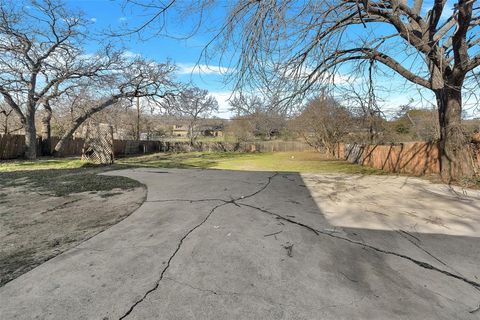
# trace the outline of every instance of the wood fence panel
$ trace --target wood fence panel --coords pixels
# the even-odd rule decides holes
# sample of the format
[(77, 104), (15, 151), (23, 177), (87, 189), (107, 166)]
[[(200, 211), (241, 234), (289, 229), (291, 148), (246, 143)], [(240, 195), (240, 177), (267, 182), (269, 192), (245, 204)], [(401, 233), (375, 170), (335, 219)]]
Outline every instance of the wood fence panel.
[(24, 152), (25, 144), (25, 135), (0, 135), (0, 159), (14, 159), (23, 156)]
[(438, 145), (434, 143), (420, 142), (385, 145), (371, 145), (349, 144), (339, 147), (342, 151), (338, 153), (339, 157), (345, 159), (350, 162), (371, 167), (389, 172), (400, 173), (405, 173), (419, 176), (424, 174), (439, 173), (440, 170), (439, 153)]

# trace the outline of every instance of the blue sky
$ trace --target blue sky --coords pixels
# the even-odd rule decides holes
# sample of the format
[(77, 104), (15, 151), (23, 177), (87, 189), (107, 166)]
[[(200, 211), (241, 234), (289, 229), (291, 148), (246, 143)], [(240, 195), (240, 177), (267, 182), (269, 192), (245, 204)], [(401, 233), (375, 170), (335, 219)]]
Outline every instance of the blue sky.
[[(162, 36), (155, 36), (148, 32), (143, 34), (144, 39), (139, 39), (136, 35), (122, 39), (123, 45), (131, 54), (139, 54), (147, 58), (161, 61), (170, 60), (179, 66), (178, 79), (183, 82), (191, 82), (200, 87), (208, 90), (219, 100), (220, 108), (219, 117), (229, 117), (233, 114), (228, 111), (228, 104), (226, 100), (230, 97), (232, 85), (225, 84), (224, 79), (225, 67), (221, 67), (219, 62), (212, 59), (208, 61), (208, 67), (204, 61), (198, 61), (205, 44), (211, 39), (213, 33), (208, 30), (210, 28), (214, 29), (222, 23), (224, 14), (229, 10), (221, 5), (210, 12), (208, 17), (204, 17), (205, 25), (191, 37), (184, 39), (175, 39)], [(92, 22), (94, 27), (98, 31), (107, 29), (118, 30), (127, 25), (132, 26), (137, 25), (142, 20), (141, 16), (142, 12), (130, 6), (126, 8), (122, 7), (123, 1), (109, 0), (66, 0), (67, 5), (76, 9), (81, 9)], [(433, 107), (433, 95), (427, 90), (419, 91), (419, 88), (411, 84), (399, 76), (384, 76), (377, 77), (377, 82), (388, 90), (378, 92), (381, 107), (387, 115), (393, 115), (400, 105), (409, 103), (413, 99), (413, 105), (417, 107)], [(192, 29), (193, 19), (178, 16), (170, 11), (167, 22), (168, 33), (172, 35), (183, 35)], [(408, 53), (398, 52), (397, 58), (408, 57)], [(360, 33), (365, 32), (359, 27), (355, 27), (355, 31)], [(452, 7), (452, 0), (448, 0), (446, 8)], [(94, 43), (86, 50), (95, 51)], [(381, 26), (378, 32), (386, 32), (386, 28)], [(381, 68), (391, 75), (394, 74), (387, 68)], [(194, 68), (197, 63), (200, 63), (201, 70)], [(429, 0), (425, 0), (424, 4), (428, 7)], [(225, 1), (223, 6), (228, 6), (229, 1)], [(444, 11), (446, 17), (449, 10)], [(348, 66), (341, 69), (348, 70)]]
[[(218, 117), (231, 117), (227, 100), (231, 94), (231, 86), (224, 83), (224, 74), (229, 70), (209, 60), (209, 65), (198, 61), (205, 44), (209, 39), (209, 34), (201, 31), (186, 39), (177, 39), (160, 36), (154, 36), (150, 33), (144, 33), (142, 39), (135, 35), (121, 39), (121, 44), (131, 55), (141, 55), (146, 58), (155, 60), (160, 62), (170, 60), (178, 66), (177, 79), (186, 83), (191, 82), (199, 87), (206, 89), (219, 100), (220, 110)], [(122, 8), (122, 1), (102, 0), (69, 0), (65, 2), (70, 8), (82, 10), (88, 19), (92, 21), (94, 29), (101, 32), (107, 29), (118, 30), (127, 26), (134, 25), (141, 20), (137, 17), (142, 13), (138, 11), (133, 12), (131, 8)], [(178, 19), (170, 22), (167, 26), (171, 34), (186, 35), (192, 28), (191, 19)], [(93, 42), (87, 47), (87, 51), (95, 52), (95, 43)], [(219, 20), (221, 15), (218, 11), (216, 16)]]

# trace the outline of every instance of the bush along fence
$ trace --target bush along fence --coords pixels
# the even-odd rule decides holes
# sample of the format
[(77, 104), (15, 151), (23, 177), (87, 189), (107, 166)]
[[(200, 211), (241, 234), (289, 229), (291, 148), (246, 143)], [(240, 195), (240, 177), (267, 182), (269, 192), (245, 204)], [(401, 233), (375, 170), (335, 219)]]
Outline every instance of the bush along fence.
[[(192, 145), (188, 142), (150, 141), (120, 140), (113, 140), (114, 155), (117, 157), (128, 155), (144, 154), (158, 152), (182, 152), (205, 151), (244, 152), (280, 152), (303, 151), (313, 151), (314, 149), (307, 144), (301, 141), (269, 141), (232, 143), (228, 142), (196, 142)], [(0, 135), (0, 160), (22, 158), (25, 147), (25, 139), (23, 135)], [(81, 138), (76, 138), (67, 141), (61, 156), (81, 156), (85, 140)], [(53, 153), (53, 149), (60, 138), (52, 137), (50, 145), (46, 146), (39, 138), (37, 146), (37, 154), (42, 155), (49, 155)]]
[[(337, 145), (337, 158), (346, 160), (350, 162), (383, 170), (387, 172), (398, 173), (403, 173), (411, 175), (419, 176), (427, 174), (436, 174), (440, 173), (439, 149), (437, 143), (421, 142), (406, 143), (386, 145), (343, 144)], [(480, 166), (480, 145), (474, 145), (475, 157)]]

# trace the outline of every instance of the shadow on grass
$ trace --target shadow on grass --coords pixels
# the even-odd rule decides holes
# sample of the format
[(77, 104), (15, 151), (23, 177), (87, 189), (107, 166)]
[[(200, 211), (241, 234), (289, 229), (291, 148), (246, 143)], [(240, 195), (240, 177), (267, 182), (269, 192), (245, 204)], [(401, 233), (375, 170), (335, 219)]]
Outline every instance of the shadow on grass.
[(142, 184), (134, 180), (124, 177), (97, 175), (100, 173), (115, 169), (117, 168), (113, 166), (102, 166), (89, 163), (84, 163), (81, 167), (72, 169), (53, 169), (31, 170), (21, 170), (5, 172), (0, 173), (0, 188), (11, 187), (23, 187), (28, 191), (33, 191), (56, 196), (64, 196), (74, 193), (100, 191), (108, 191), (116, 188), (124, 190), (142, 186)]
[(183, 169), (196, 168), (204, 168), (202, 169), (215, 168), (222, 160), (224, 161), (228, 159), (241, 157), (243, 154), (225, 152), (221, 153), (205, 153), (196, 152), (192, 153), (159, 153), (145, 156), (124, 158), (118, 159), (114, 167), (117, 169), (123, 168), (138, 167), (171, 168), (179, 168)]

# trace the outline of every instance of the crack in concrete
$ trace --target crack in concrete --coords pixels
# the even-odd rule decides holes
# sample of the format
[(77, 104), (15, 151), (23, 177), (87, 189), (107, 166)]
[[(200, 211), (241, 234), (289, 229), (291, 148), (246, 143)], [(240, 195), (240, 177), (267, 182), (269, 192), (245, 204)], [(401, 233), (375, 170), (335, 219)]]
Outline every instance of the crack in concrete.
[(359, 281), (348, 276), (344, 273), (340, 271), (337, 271), (347, 279), (352, 282), (356, 283), (360, 282)]
[(241, 196), (240, 198), (234, 199), (235, 201), (242, 200), (256, 196), (258, 194), (266, 189), (271, 183), (272, 179), (276, 177), (279, 173), (277, 172), (271, 176), (268, 177), (268, 181), (267, 182), (263, 187), (256, 191), (251, 194), (250, 194), (246, 196)]
[(417, 237), (415, 236), (411, 233), (404, 230), (400, 230), (402, 229), (398, 230), (398, 232), (399, 232), (410, 237), (414, 239), (419, 243), (422, 241)]
[(239, 206), (236, 202), (237, 201), (247, 199), (255, 196), (265, 190), (271, 183), (272, 179), (278, 175), (279, 174), (278, 172), (268, 177), (268, 179), (267, 183), (263, 185), (260, 189), (252, 193), (245, 196), (241, 196), (237, 198), (232, 198), (228, 200), (217, 198), (195, 199), (168, 199), (152, 200), (148, 200), (144, 202), (190, 202), (192, 203), (197, 202), (220, 201), (226, 203), (231, 203), (236, 205)]
[[(416, 247), (435, 260), (441, 264), (449, 268), (453, 269), (444, 262), (425, 249), (420, 245), (408, 237), (407, 238), (406, 234), (412, 237), (414, 236), (402, 230), (397, 230), (397, 233)], [(420, 242), (420, 241), (417, 237), (413, 237), (416, 239)], [(455, 269), (454, 271), (458, 273)]]
[[(422, 246), (406, 236), (407, 235), (408, 235), (414, 238), (419, 242), (422, 242), (418, 238), (405, 231), (399, 229), (398, 233), (408, 241), (411, 243), (426, 254), (441, 264), (457, 273), (459, 276), (464, 277), (464, 275), (462, 274), (454, 268), (450, 266), (438, 258), (427, 250)], [(477, 290), (480, 291), (480, 287), (473, 287)]]
[(211, 290), (212, 289), (207, 289), (196, 287), (184, 282), (179, 281), (169, 277), (164, 277), (165, 280), (168, 280), (180, 285), (188, 287), (192, 289), (208, 293), (216, 295), (218, 294), (217, 291)]
[(225, 202), (228, 200), (213, 198), (209, 198), (205, 199), (167, 199), (151, 200), (144, 201), (147, 203), (152, 203), (171, 202), (187, 202), (191, 203), (202, 202), (211, 202), (216, 201)]
[(223, 206), (230, 204), (239, 205), (236, 201), (243, 199), (247, 199), (255, 196), (266, 189), (270, 185), (273, 178), (279, 174), (276, 173), (268, 177), (267, 183), (258, 190), (246, 196), (242, 196), (238, 198), (229, 200), (215, 199), (215, 200), (224, 202), (213, 207), (203, 220), (198, 224), (189, 230), (180, 240), (175, 250), (168, 260), (165, 267), (162, 270), (159, 277), (155, 283), (155, 285), (150, 289), (127, 310), (119, 319), (120, 320), (124, 319), (130, 315), (136, 307), (146, 299), (148, 295), (157, 290), (160, 284), (173, 259), (179, 251), (183, 243), (188, 236), (198, 228), (204, 224), (217, 209)]
[(237, 203), (242, 206), (249, 207), (257, 210), (261, 212), (269, 215), (274, 216), (279, 219), (298, 225), (307, 229), (319, 236), (320, 234), (345, 241), (355, 245), (358, 245), (384, 254), (391, 255), (402, 258), (408, 260), (421, 267), (427, 269), (441, 273), (445, 275), (462, 281), (472, 286), (473, 288), (478, 289), (480, 288), (480, 283), (474, 281), (462, 276), (457, 275), (445, 270), (436, 267), (426, 262), (415, 259), (406, 255), (378, 248), (372, 245), (345, 238), (341, 236), (331, 233), (316, 229), (312, 227), (302, 223), (283, 216), (279, 214), (269, 211), (252, 205), (241, 203)]
[(206, 222), (216, 209), (222, 206), (226, 206), (226, 203), (222, 203), (212, 208), (205, 218), (198, 224), (189, 230), (180, 240), (175, 250), (168, 260), (165, 266), (161, 272), (159, 277), (155, 283), (155, 285), (150, 289), (139, 299), (118, 319), (120, 320), (124, 319), (131, 314), (135, 307), (145, 300), (149, 294), (157, 290), (163, 278), (165, 273), (170, 266), (171, 262), (176, 255), (179, 251), (185, 239), (194, 231)]

